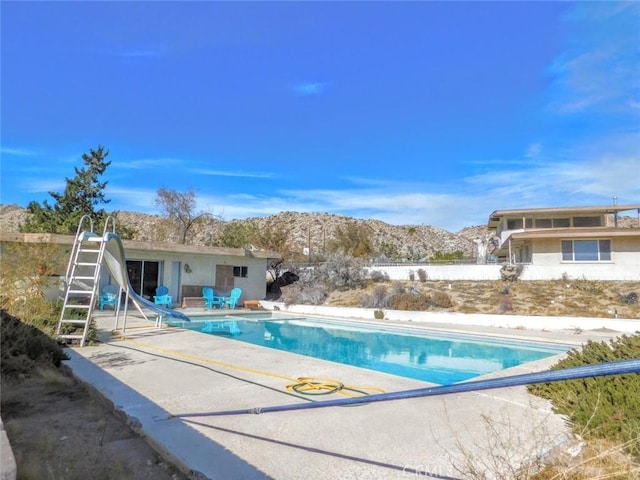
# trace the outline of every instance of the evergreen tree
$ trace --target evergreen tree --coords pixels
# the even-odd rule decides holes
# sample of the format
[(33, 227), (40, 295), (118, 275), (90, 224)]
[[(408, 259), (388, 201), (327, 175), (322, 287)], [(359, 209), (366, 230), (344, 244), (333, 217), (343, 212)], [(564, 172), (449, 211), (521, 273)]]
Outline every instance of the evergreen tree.
[(98, 146), (97, 150), (90, 149), (89, 154), (82, 154), (83, 168), (74, 167), (76, 176), (72, 178), (66, 178), (66, 186), (63, 193), (49, 192), (55, 201), (53, 207), (45, 200), (42, 205), (34, 201), (27, 206), (27, 212), (31, 215), (25, 223), (19, 230), (26, 233), (42, 233), (75, 234), (82, 215), (90, 215), (94, 222), (94, 228), (98, 229), (104, 222), (107, 215), (104, 209), (95, 209), (101, 205), (111, 202), (104, 197), (104, 189), (108, 182), (100, 182), (99, 178), (111, 163), (105, 160), (109, 153), (103, 146)]

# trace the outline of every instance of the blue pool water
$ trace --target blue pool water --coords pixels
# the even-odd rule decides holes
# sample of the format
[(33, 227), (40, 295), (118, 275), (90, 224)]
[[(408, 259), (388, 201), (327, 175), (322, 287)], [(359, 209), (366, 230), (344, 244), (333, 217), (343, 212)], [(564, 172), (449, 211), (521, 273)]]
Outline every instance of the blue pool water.
[(210, 334), (228, 337), (231, 341), (239, 341), (386, 373), (444, 385), (451, 384), (567, 351), (571, 347), (552, 344), (521, 342), (510, 339), (500, 339), (467, 335), (455, 335), (396, 328), (311, 318), (279, 317), (268, 313), (249, 315), (242, 317), (193, 317), (190, 323), (170, 322), (175, 326)]

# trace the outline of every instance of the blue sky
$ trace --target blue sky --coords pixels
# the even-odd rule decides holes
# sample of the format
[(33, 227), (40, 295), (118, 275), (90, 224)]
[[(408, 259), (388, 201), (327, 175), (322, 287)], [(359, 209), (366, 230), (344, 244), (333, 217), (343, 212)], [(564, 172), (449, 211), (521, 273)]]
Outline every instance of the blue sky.
[(452, 231), (484, 223), (495, 209), (609, 204), (616, 195), (619, 204), (640, 203), (640, 2), (355, 2), (214, 2), (125, 1), (113, 2), (1, 2), (1, 204), (52, 201), (48, 191), (62, 192), (84, 152), (101, 144), (110, 149), (106, 209), (158, 213), (153, 202), (159, 187), (196, 192), (199, 207), (228, 220), (292, 211), (328, 213), (381, 220), (396, 225), (433, 225)]

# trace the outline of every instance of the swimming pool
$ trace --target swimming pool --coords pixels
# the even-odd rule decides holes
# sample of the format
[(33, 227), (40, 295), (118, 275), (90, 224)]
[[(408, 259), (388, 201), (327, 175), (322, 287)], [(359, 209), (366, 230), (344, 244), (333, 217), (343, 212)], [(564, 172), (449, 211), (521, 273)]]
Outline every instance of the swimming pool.
[(397, 327), (383, 326), (309, 317), (293, 317), (268, 313), (240, 316), (192, 317), (191, 323), (169, 322), (171, 325), (215, 335), (228, 337), (232, 341), (239, 341), (409, 378), (445, 385), (455, 383), (568, 351), (570, 346), (543, 343), (525, 342), (509, 339), (452, 334)]

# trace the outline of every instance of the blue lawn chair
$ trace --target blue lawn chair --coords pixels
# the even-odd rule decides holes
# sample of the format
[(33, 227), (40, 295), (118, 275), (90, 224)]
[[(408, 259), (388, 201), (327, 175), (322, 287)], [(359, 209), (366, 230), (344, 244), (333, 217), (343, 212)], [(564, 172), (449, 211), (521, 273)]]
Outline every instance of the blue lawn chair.
[(242, 290), (237, 287), (232, 289), (229, 296), (224, 298), (224, 306), (228, 306), (231, 309), (235, 309), (242, 294)]
[(164, 305), (171, 309), (173, 303), (172, 296), (168, 294), (168, 288), (162, 285), (157, 287), (156, 294), (153, 298), (156, 305)]
[(202, 295), (204, 300), (205, 308), (209, 309), (213, 309), (216, 304), (219, 308), (223, 308), (225, 302), (223, 298), (224, 297), (216, 296), (213, 287), (204, 287), (202, 291)]
[(103, 310), (105, 306), (110, 305), (115, 309), (120, 296), (120, 287), (111, 284), (104, 287), (101, 294), (99, 298), (99, 309)]

